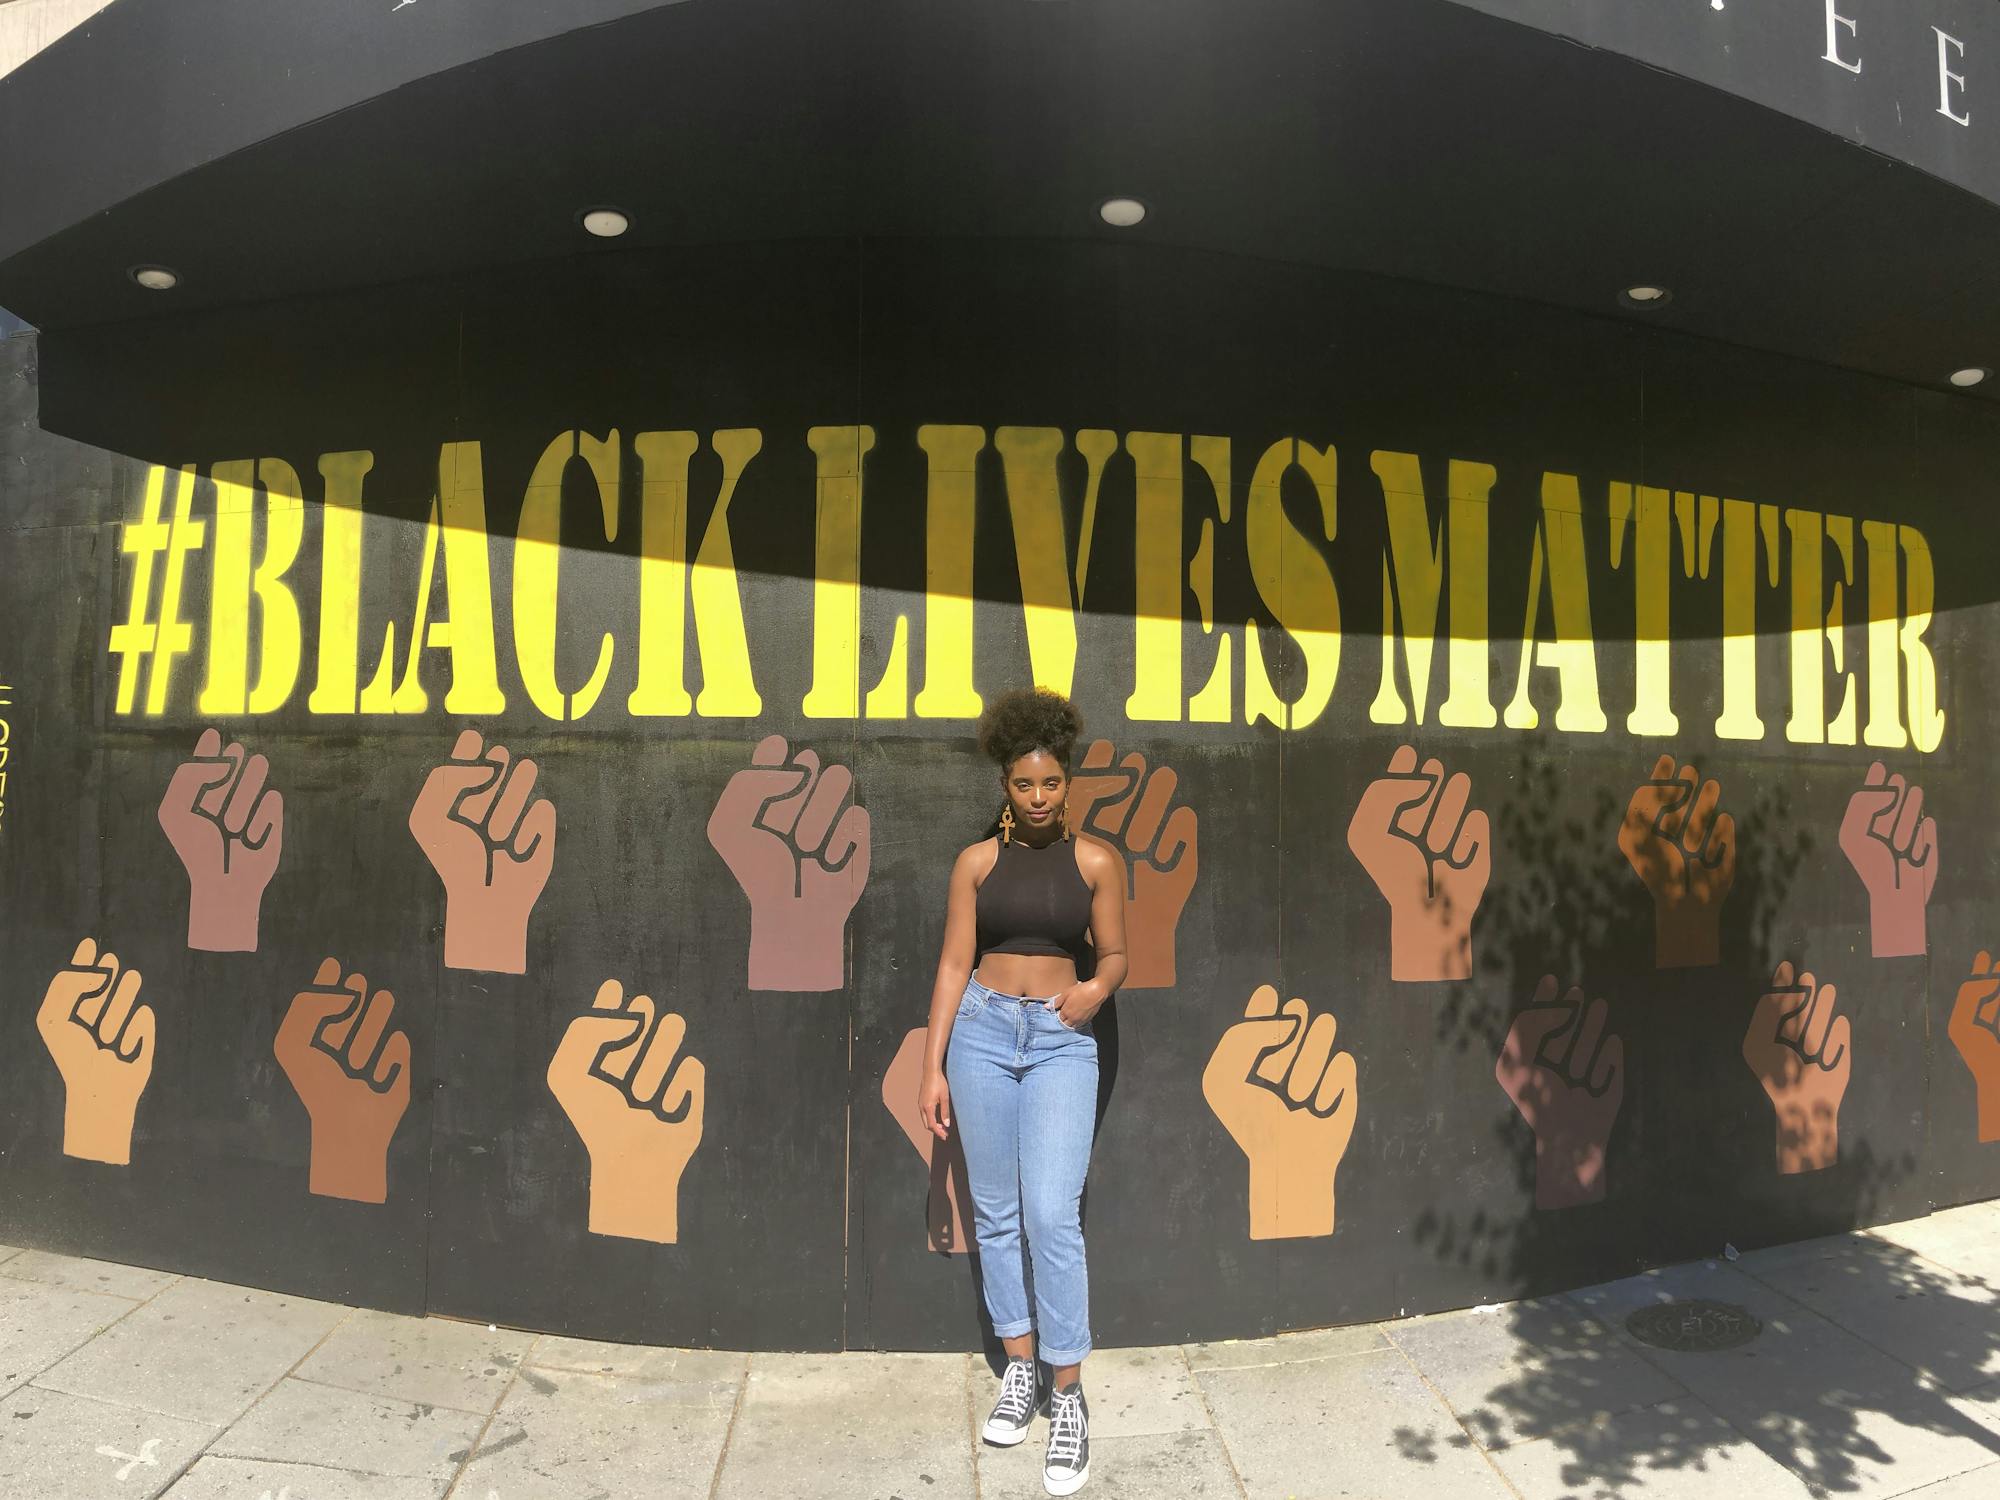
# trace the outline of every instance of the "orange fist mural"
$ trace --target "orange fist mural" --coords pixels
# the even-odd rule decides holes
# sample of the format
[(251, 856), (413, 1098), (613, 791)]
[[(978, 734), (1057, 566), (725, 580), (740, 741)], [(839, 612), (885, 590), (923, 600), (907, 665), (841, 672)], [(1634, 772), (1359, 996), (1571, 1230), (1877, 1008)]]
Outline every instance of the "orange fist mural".
[(1715, 780), (1702, 781), (1692, 764), (1677, 768), (1673, 755), (1660, 755), (1648, 780), (1634, 792), (1618, 834), (1619, 847), (1652, 896), (1655, 912), (1656, 968), (1703, 966), (1718, 963), (1721, 907), (1732, 887), (1736, 868), (1735, 826), (1731, 815), (1717, 812), (1721, 789)]
[(928, 1027), (920, 1027), (907, 1034), (882, 1081), (882, 1100), (926, 1165), (929, 1179), (927, 1207), (928, 1244), (932, 1250), (944, 1253), (968, 1253), (973, 1247), (967, 1229), (973, 1216), (964, 1152), (954, 1123), (948, 1141), (940, 1141), (926, 1126), (919, 1111), (919, 1093)]
[(93, 939), (81, 940), (69, 965), (50, 982), (37, 1014), (37, 1028), (65, 1085), (64, 1154), (114, 1165), (129, 1165), (136, 1106), (151, 1076), (155, 1043), (155, 1014), (137, 1000), (143, 977), (135, 968), (122, 970), (118, 958), (108, 951), (100, 955)]
[(357, 972), (343, 980), (340, 962), (330, 957), (321, 963), (310, 988), (297, 992), (275, 1038), (274, 1054), (312, 1120), (309, 1189), (313, 1194), (371, 1203), (387, 1201), (386, 1162), (388, 1147), (411, 1099), (411, 1049), (407, 1032), (387, 1030), (395, 999), (388, 990), (378, 990), (370, 998), (366, 978)]
[(1471, 976), (1470, 926), (1491, 874), (1489, 819), (1484, 811), (1469, 807), (1470, 779), (1463, 771), (1446, 778), (1441, 761), (1431, 757), (1419, 771), (1416, 750), (1405, 744), (1394, 751), (1385, 777), (1372, 783), (1362, 795), (1348, 830), (1348, 845), (1391, 906), (1391, 975), (1397, 981), (1458, 980)]
[(1088, 746), (1070, 787), (1068, 815), (1070, 829), (1100, 837), (1124, 857), (1127, 873), (1128, 972), (1123, 989), (1171, 987), (1177, 980), (1176, 928), (1198, 875), (1198, 832), (1196, 812), (1188, 806), (1171, 807), (1178, 784), (1176, 773), (1166, 766), (1149, 769), (1145, 755), (1132, 750), (1113, 769), (1114, 749), (1110, 741), (1100, 739)]
[(1607, 1190), (1604, 1168), (1609, 1135), (1622, 1103), (1624, 1088), (1623, 1039), (1606, 1031), (1608, 1005), (1601, 999), (1591, 1001), (1574, 985), (1557, 1000), (1558, 981), (1550, 974), (1541, 979), (1529, 1007), (1514, 1018), (1495, 1068), (1496, 1079), (1536, 1136), (1536, 1208), (1561, 1209), (1602, 1200)]
[(1974, 961), (1971, 976), (1959, 988), (1948, 1024), (1948, 1035), (1976, 1080), (1979, 1141), (2000, 1141), (2000, 969), (1987, 951), (1981, 950)]
[(1351, 1053), (1333, 1051), (1338, 1026), (1330, 1013), (1312, 1016), (1304, 1000), (1289, 1000), (1280, 1015), (1276, 988), (1264, 984), (1251, 995), (1243, 1019), (1223, 1034), (1203, 1073), (1203, 1096), (1249, 1161), (1250, 1237), (1254, 1239), (1324, 1236), (1335, 1230), (1335, 1176), (1352, 1137), (1358, 1105), (1357, 1068)]
[(845, 984), (845, 925), (867, 882), (871, 852), (870, 818), (865, 807), (845, 804), (855, 785), (850, 771), (837, 764), (822, 767), (816, 752), (801, 746), (788, 761), (785, 737), (772, 734), (754, 748), (751, 766), (732, 775), (708, 822), (708, 837), (751, 902), (748, 984), (752, 990), (831, 991)]
[(266, 786), (270, 766), (263, 754), (249, 755), (237, 741), (224, 746), (219, 731), (209, 727), (199, 736), (193, 758), (176, 768), (158, 811), (158, 819), (187, 872), (190, 884), (188, 946), (192, 949), (220, 952), (254, 952), (257, 948), (262, 894), (278, 865), (283, 845), (283, 798), (277, 790)]
[(539, 770), (533, 759), (515, 758), (498, 742), (485, 747), (478, 731), (467, 729), (458, 736), (449, 761), (431, 770), (409, 816), (409, 828), (443, 882), (446, 895), (444, 962), (450, 968), (518, 974), (525, 972), (528, 919), (550, 876), (556, 836), (556, 808), (546, 797), (530, 803)]
[(1926, 911), (1938, 868), (1935, 819), (1922, 814), (1923, 791), (1877, 761), (1870, 765), (1865, 784), (1850, 797), (1840, 828), (1838, 843), (1867, 890), (1870, 908), (1872, 956), (1921, 956), (1926, 950)]
[(1790, 1174), (1820, 1169), (1834, 1164), (1838, 1156), (1838, 1113), (1851, 1073), (1849, 1020), (1835, 1014), (1836, 990), (1831, 984), (1819, 985), (1810, 972), (1795, 974), (1790, 962), (1778, 964), (1770, 990), (1757, 1003), (1743, 1043), (1743, 1056), (1771, 1099), (1777, 1118), (1776, 1153), (1779, 1173)]
[(683, 1016), (659, 1011), (648, 995), (625, 997), (620, 982), (609, 978), (599, 987), (590, 1012), (572, 1019), (547, 1072), (548, 1085), (583, 1141), (590, 1159), (589, 1229), (593, 1233), (665, 1243), (678, 1241), (678, 1184), (702, 1137), (705, 1102), (705, 1069), (696, 1057), (679, 1055), (687, 1031)]

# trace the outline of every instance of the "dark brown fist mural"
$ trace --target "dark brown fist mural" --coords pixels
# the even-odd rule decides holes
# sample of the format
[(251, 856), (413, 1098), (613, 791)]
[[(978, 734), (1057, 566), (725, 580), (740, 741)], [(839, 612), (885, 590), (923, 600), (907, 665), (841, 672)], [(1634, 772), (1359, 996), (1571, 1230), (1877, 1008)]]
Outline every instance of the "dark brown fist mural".
[(754, 748), (751, 766), (733, 774), (709, 818), (708, 836), (752, 906), (747, 985), (753, 990), (830, 991), (845, 984), (845, 925), (866, 884), (872, 851), (868, 810), (847, 803), (855, 787), (851, 773), (841, 764), (822, 765), (815, 751), (802, 746), (789, 757), (785, 737), (772, 734)]
[(1718, 812), (1720, 786), (1714, 779), (1704, 782), (1692, 764), (1677, 768), (1673, 755), (1660, 755), (1648, 780), (1634, 791), (1618, 835), (1619, 847), (1652, 896), (1655, 914), (1656, 968), (1714, 965), (1720, 959), (1720, 909), (1733, 885), (1736, 868), (1735, 824), (1730, 814)]
[(1838, 1159), (1838, 1115), (1851, 1073), (1850, 1022), (1836, 1013), (1835, 986), (1818, 983), (1810, 972), (1795, 973), (1789, 961), (1776, 966), (1770, 990), (1757, 1002), (1743, 1045), (1743, 1056), (1770, 1098), (1776, 1115), (1776, 1156), (1779, 1173), (1790, 1174), (1830, 1167)]
[(1471, 923), (1489, 881), (1491, 868), (1489, 819), (1484, 811), (1470, 807), (1470, 779), (1463, 771), (1446, 777), (1442, 763), (1433, 756), (1419, 768), (1416, 749), (1405, 744), (1394, 752), (1384, 776), (1365, 789), (1348, 829), (1348, 845), (1391, 906), (1391, 976), (1397, 981), (1464, 980), (1472, 974)]
[(929, 1184), (927, 1203), (927, 1237), (930, 1249), (945, 1253), (967, 1253), (973, 1248), (968, 1230), (974, 1218), (963, 1148), (954, 1123), (947, 1141), (939, 1141), (925, 1123), (918, 1103), (928, 1027), (920, 1027), (908, 1033), (885, 1074), (882, 1085), (882, 1101), (926, 1165)]
[(387, 1201), (386, 1162), (388, 1147), (410, 1103), (411, 1046), (406, 1031), (388, 1029), (395, 999), (387, 989), (370, 994), (366, 978), (357, 972), (343, 979), (340, 962), (330, 957), (321, 963), (311, 987), (297, 992), (275, 1038), (273, 1053), (312, 1120), (309, 1189), (313, 1194), (371, 1203)]
[(108, 951), (100, 955), (94, 939), (83, 938), (68, 965), (51, 980), (37, 1013), (37, 1029), (63, 1079), (65, 1094), (63, 1152), (69, 1156), (116, 1165), (129, 1164), (136, 1107), (152, 1072), (156, 1030), (154, 1011), (137, 1001), (143, 977), (137, 969), (122, 969), (117, 957)]
[(1353, 1134), (1358, 1104), (1357, 1066), (1352, 1053), (1334, 1050), (1338, 1024), (1329, 1012), (1314, 1016), (1302, 999), (1286, 1001), (1281, 1014), (1275, 987), (1263, 985), (1250, 996), (1243, 1019), (1224, 1032), (1203, 1074), (1203, 1096), (1248, 1160), (1251, 1239), (1330, 1236), (1336, 1225), (1335, 1178)]
[(479, 732), (467, 729), (458, 736), (450, 760), (430, 771), (409, 816), (409, 828), (443, 882), (446, 898), (444, 962), (450, 968), (519, 974), (525, 972), (528, 919), (550, 876), (556, 837), (556, 807), (547, 797), (532, 801), (539, 766), (531, 759), (514, 757), (500, 743), (484, 746)]
[(1948, 1035), (1976, 1081), (1978, 1137), (1981, 1142), (2000, 1141), (2000, 971), (1989, 952), (1981, 950), (1974, 959), (1971, 976), (1959, 986), (1948, 1025)]
[(1840, 826), (1839, 845), (1867, 891), (1870, 909), (1871, 953), (1876, 957), (1923, 955), (1927, 948), (1926, 913), (1937, 872), (1937, 836), (1934, 818), (1922, 814), (1924, 791), (1878, 761), (1870, 764), (1865, 784), (1850, 797)]
[(547, 1070), (547, 1083), (584, 1143), (590, 1159), (589, 1228), (592, 1233), (673, 1244), (678, 1238), (679, 1183), (703, 1135), (706, 1096), (704, 1064), (682, 1052), (687, 1023), (678, 1013), (662, 1012), (648, 995), (625, 996), (621, 982), (609, 978), (599, 987), (590, 1011), (571, 1021)]
[(270, 767), (262, 754), (248, 754), (239, 742), (224, 745), (219, 731), (209, 727), (199, 736), (193, 758), (176, 768), (157, 813), (159, 822), (183, 864), (189, 879), (188, 947), (217, 952), (254, 952), (257, 948), (262, 897), (280, 859), (283, 842), (283, 798), (276, 789), (266, 786)]
[(1548, 974), (1541, 979), (1529, 1006), (1514, 1018), (1495, 1068), (1496, 1079), (1535, 1134), (1537, 1209), (1561, 1209), (1601, 1200), (1606, 1192), (1605, 1162), (1608, 1139), (1623, 1100), (1625, 1075), (1622, 1039), (1607, 1032), (1608, 1005), (1603, 999), (1590, 1000), (1574, 985), (1558, 999), (1558, 980)]
[(1114, 768), (1114, 746), (1101, 738), (1088, 747), (1072, 780), (1067, 811), (1070, 829), (1100, 837), (1125, 859), (1127, 874), (1128, 972), (1123, 989), (1171, 987), (1177, 980), (1176, 930), (1198, 874), (1198, 820), (1193, 807), (1172, 805), (1179, 785), (1175, 771), (1162, 765), (1149, 769), (1145, 755), (1129, 751)]

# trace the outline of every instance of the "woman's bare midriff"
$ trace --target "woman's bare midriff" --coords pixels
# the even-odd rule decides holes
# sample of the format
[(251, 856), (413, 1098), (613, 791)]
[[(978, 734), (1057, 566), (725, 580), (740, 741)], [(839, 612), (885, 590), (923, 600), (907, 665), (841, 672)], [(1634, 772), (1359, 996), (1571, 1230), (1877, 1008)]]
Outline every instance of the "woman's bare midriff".
[(1057, 995), (1078, 982), (1074, 962), (1064, 956), (989, 953), (979, 965), (974, 976), (986, 988), (1001, 994), (1045, 998)]

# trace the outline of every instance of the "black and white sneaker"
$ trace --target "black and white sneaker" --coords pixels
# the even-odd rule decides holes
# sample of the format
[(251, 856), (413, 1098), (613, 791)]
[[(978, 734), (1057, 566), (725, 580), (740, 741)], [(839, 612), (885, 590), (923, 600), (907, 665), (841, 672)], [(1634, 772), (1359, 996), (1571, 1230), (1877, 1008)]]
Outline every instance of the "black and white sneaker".
[(1039, 1362), (1031, 1357), (1011, 1357), (1003, 1374), (1000, 1394), (982, 1430), (984, 1441), (999, 1446), (1015, 1446), (1024, 1440), (1034, 1417), (1043, 1404), (1044, 1393), (1041, 1384)]
[(1077, 1382), (1053, 1392), (1050, 1408), (1050, 1431), (1044, 1475), (1045, 1491), (1052, 1496), (1069, 1496), (1083, 1487), (1089, 1476), (1088, 1412), (1081, 1385)]

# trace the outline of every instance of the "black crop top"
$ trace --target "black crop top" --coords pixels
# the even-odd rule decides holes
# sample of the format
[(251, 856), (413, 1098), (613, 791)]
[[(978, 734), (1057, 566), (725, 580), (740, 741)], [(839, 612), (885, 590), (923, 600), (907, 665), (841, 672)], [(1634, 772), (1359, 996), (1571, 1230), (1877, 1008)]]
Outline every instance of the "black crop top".
[(1001, 842), (993, 868), (976, 892), (977, 961), (989, 953), (1070, 957), (1081, 975), (1090, 973), (1093, 953), (1087, 938), (1093, 896), (1077, 864), (1074, 841), (1059, 839), (1038, 850), (1020, 842)]

